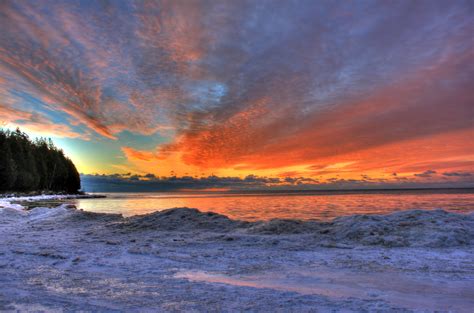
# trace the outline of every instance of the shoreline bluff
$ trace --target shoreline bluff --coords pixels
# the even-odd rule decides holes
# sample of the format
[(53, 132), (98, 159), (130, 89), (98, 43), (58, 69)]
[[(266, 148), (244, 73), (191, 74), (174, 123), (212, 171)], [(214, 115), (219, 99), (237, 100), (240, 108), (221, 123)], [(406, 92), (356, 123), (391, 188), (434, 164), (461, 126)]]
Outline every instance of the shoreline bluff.
[(167, 312), (190, 311), (240, 311), (265, 312), (270, 307), (282, 312), (292, 311), (305, 312), (329, 311), (340, 312), (380, 311), (397, 312), (468, 312), (474, 305), (474, 214), (449, 213), (441, 210), (427, 211), (420, 210), (402, 211), (386, 215), (357, 215), (340, 217), (330, 221), (275, 220), (255, 222), (233, 220), (223, 215), (186, 208), (177, 208), (129, 217), (113, 214), (87, 212), (64, 204), (54, 208), (41, 207), (25, 210), (18, 204), (8, 204), (8, 199), (0, 199), (0, 235), (4, 243), (0, 248), (0, 311), (163, 311)]

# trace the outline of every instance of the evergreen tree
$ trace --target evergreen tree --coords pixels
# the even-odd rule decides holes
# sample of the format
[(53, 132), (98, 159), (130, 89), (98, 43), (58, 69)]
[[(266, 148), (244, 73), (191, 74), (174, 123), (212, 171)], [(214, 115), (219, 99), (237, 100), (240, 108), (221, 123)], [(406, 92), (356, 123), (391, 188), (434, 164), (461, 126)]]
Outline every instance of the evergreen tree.
[(48, 173), (47, 169), (46, 156), (48, 152), (48, 148), (45, 139), (41, 138), (35, 142), (34, 157), (35, 159), (37, 172), (39, 177), (38, 184), (38, 190), (43, 190), (47, 189), (47, 173)]
[(71, 160), (67, 158), (66, 159), (66, 164), (68, 176), (67, 177), (66, 185), (68, 189), (67, 191), (70, 192), (74, 192), (80, 189), (81, 187), (80, 176), (75, 166)]
[(17, 177), (16, 166), (11, 153), (10, 144), (7, 139), (7, 134), (0, 130), (0, 190), (10, 190), (14, 185)]
[(17, 129), (13, 132), (0, 130), (0, 191), (38, 191), (43, 190), (58, 191), (77, 192), (80, 188), (80, 176), (72, 161), (64, 155), (63, 151), (55, 147), (51, 140), (47, 140), (42, 138), (32, 142), (26, 134)]

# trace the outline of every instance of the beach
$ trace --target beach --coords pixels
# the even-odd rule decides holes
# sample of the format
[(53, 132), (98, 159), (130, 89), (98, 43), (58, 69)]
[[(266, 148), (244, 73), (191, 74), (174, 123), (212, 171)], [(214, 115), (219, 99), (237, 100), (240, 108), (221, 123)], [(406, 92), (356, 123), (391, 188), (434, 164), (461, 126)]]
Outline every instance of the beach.
[(238, 221), (219, 214), (184, 208), (178, 208), (136, 216), (87, 212), (66, 204), (51, 208), (38, 207), (27, 211), (18, 204), (11, 204), (7, 198), (0, 201), (0, 239), (0, 311), (26, 311), (37, 312), (100, 311), (229, 312), (237, 311), (266, 312), (270, 306), (275, 312), (361, 312), (365, 311), (412, 312), (470, 312), (474, 304), (474, 214), (460, 214), (436, 210), (412, 210), (383, 215), (357, 215), (340, 217), (329, 221), (275, 220), (267, 221)]
[(0, 0), (0, 312), (296, 312), (449, 312), (474, 313), (474, 14), (474, 0), (439, 1), (211, 1), (207, 0), (135, 1)]

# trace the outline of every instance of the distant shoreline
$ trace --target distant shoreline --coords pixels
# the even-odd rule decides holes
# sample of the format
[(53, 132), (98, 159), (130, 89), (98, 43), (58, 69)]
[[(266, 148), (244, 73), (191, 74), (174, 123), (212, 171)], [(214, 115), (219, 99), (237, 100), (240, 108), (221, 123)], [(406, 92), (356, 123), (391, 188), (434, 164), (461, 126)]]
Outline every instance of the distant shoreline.
[(389, 193), (400, 193), (398, 192), (408, 193), (474, 193), (474, 187), (458, 187), (454, 188), (397, 188), (389, 189), (385, 188), (381, 189), (329, 189), (325, 190), (321, 189), (317, 190), (302, 190), (280, 189), (278, 190), (272, 189), (236, 190), (215, 191), (195, 189), (195, 190), (136, 190), (132, 188), (126, 190), (108, 190), (94, 191), (93, 193), (152, 193), (191, 193), (189, 194), (197, 193), (220, 194), (240, 194), (245, 195), (264, 194), (268, 195), (275, 194), (275, 195), (282, 194), (288, 195), (315, 194), (352, 194)]

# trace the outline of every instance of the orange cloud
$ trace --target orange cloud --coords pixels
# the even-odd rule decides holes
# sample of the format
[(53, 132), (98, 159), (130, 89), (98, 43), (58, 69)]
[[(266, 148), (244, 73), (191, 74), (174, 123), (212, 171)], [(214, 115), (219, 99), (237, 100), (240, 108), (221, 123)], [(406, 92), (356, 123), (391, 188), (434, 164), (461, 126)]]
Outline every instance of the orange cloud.
[(125, 155), (128, 160), (134, 161), (138, 160), (143, 161), (151, 161), (157, 158), (155, 154), (155, 153), (147, 151), (142, 151), (134, 149), (130, 147), (122, 147), (122, 151)]
[(73, 131), (68, 125), (53, 123), (47, 118), (37, 113), (16, 110), (5, 106), (0, 105), (0, 124), (7, 127), (14, 128), (19, 127), (28, 132), (32, 132), (38, 135), (43, 136), (65, 137), (72, 138), (76, 138), (89, 139), (89, 137), (83, 134)]

